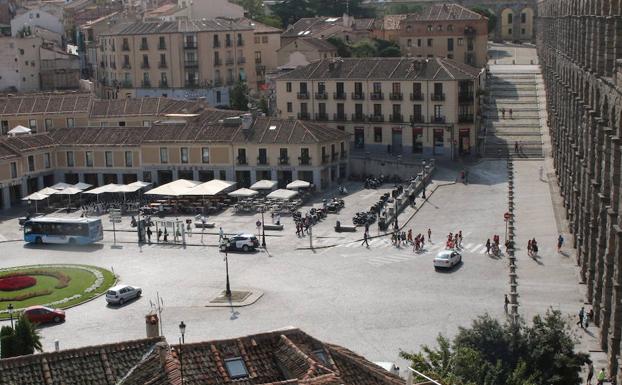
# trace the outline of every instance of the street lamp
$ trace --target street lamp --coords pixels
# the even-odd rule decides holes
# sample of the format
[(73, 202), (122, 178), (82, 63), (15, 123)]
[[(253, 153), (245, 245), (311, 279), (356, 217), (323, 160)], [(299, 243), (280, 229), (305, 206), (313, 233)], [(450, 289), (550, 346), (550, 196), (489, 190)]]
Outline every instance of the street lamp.
[(225, 243), (225, 252), (226, 272), (226, 295), (230, 300), (231, 296), (231, 293), (229, 277), (228, 268), (228, 248), (230, 247), (230, 243), (228, 239)]
[(12, 303), (10, 304), (9, 304), (7, 308), (10, 316), (11, 328), (14, 328), (13, 315), (14, 305), (13, 307)]
[(264, 214), (265, 208), (262, 208), (261, 212), (262, 220), (262, 246), (265, 250), (266, 247), (265, 232)]
[(181, 334), (179, 348), (179, 360), (180, 364), (181, 380), (181, 384), (183, 385), (184, 383), (183, 370), (182, 347), (185, 341), (185, 338), (184, 340), (186, 326), (184, 322), (182, 320), (179, 325), (179, 329)]

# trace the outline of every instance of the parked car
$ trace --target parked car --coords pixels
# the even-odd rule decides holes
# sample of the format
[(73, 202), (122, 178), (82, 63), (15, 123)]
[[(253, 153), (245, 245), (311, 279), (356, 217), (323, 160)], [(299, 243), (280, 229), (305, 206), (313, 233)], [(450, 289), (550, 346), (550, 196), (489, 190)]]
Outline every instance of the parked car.
[(251, 234), (240, 234), (227, 238), (223, 238), (220, 247), (220, 251), (228, 251), (241, 250), (245, 252), (254, 251), (259, 245), (259, 241), (255, 235)]
[(450, 268), (460, 263), (462, 257), (460, 253), (454, 250), (443, 250), (438, 253), (433, 262), (435, 269), (444, 268)]
[(108, 304), (115, 304), (122, 305), (130, 300), (140, 297), (142, 293), (142, 289), (140, 287), (136, 287), (128, 285), (117, 285), (109, 289), (106, 294), (106, 300)]
[(32, 323), (47, 323), (51, 322), (56, 323), (65, 322), (65, 312), (60, 309), (56, 309), (43, 306), (30, 306), (23, 311), (27, 319)]

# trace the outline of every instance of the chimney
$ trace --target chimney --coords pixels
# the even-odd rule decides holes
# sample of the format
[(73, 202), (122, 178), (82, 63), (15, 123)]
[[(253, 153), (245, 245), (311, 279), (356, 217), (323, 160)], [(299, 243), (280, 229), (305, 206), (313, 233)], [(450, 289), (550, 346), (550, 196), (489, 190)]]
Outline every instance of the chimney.
[(246, 113), (241, 116), (242, 120), (242, 127), (241, 125), (242, 130), (249, 130), (253, 123), (253, 115), (250, 113)]
[(343, 27), (349, 28), (353, 25), (354, 17), (350, 16), (346, 13), (345, 12), (342, 16), (342, 23)]
[(158, 342), (155, 347), (160, 363), (163, 367), (166, 367), (168, 350), (166, 343), (162, 342)]

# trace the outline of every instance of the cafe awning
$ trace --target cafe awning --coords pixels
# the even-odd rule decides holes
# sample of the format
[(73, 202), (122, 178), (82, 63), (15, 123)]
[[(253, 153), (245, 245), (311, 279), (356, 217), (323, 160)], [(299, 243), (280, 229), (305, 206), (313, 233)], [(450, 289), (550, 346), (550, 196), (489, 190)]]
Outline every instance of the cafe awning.
[(179, 179), (155, 188), (145, 193), (149, 195), (172, 196), (177, 196), (188, 195), (187, 192), (194, 187), (202, 183), (201, 182), (183, 179)]
[(236, 197), (250, 197), (258, 194), (258, 192), (257, 191), (245, 188), (241, 188), (232, 192), (228, 193), (229, 196)]
[(85, 190), (91, 187), (92, 187), (92, 185), (87, 183), (81, 182), (77, 183), (72, 186), (74, 187), (81, 190)]
[(287, 200), (291, 199), (297, 195), (299, 193), (296, 191), (284, 189), (279, 189), (272, 192), (266, 196), (268, 198), (282, 200)]
[(46, 187), (42, 189), (37, 192), (46, 195), (51, 195), (55, 194), (59, 192), (59, 190), (50, 187)]
[(213, 196), (223, 192), (228, 189), (236, 185), (236, 182), (227, 181), (216, 179), (214, 179), (207, 182), (198, 185), (188, 190), (180, 195), (189, 196), (193, 195), (200, 196)]
[(69, 187), (75, 187), (72, 185), (67, 183), (61, 182), (60, 182), (50, 187), (53, 189), (57, 190), (61, 190), (65, 189)]
[(31, 200), (34, 201), (38, 201), (43, 200), (49, 198), (49, 196), (41, 193), (39, 192), (35, 192), (31, 194), (21, 199), (25, 201)]
[(256, 190), (272, 190), (276, 187), (277, 183), (276, 181), (268, 180), (262, 180), (258, 181), (249, 187), (251, 188), (249, 189)]
[(306, 188), (310, 187), (311, 184), (309, 182), (301, 180), (296, 180), (292, 182), (288, 184), (287, 184), (286, 188), (289, 189), (293, 189)]
[(95, 188), (91, 190), (83, 192), (86, 194), (91, 194), (98, 195), (103, 193), (112, 192), (119, 192), (118, 189), (121, 185), (120, 185), (112, 183), (106, 185)]

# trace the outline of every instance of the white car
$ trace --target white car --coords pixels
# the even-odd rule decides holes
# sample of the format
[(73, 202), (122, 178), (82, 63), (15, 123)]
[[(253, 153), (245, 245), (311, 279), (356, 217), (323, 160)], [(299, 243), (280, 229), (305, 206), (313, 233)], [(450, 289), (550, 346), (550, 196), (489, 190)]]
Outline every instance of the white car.
[[(220, 250), (223, 251), (228, 250), (226, 251), (241, 250), (245, 252), (254, 251), (259, 245), (259, 241), (255, 235), (251, 234), (238, 234), (228, 238), (223, 238), (220, 246)], [(227, 248), (227, 244), (229, 245)]]
[(115, 304), (122, 305), (130, 300), (140, 297), (142, 293), (142, 289), (140, 287), (136, 287), (128, 285), (117, 285), (109, 289), (106, 294), (106, 300), (108, 304)]
[(440, 251), (434, 259), (433, 262), (435, 269), (444, 268), (450, 268), (457, 265), (461, 262), (462, 257), (460, 253), (454, 250), (444, 250)]

